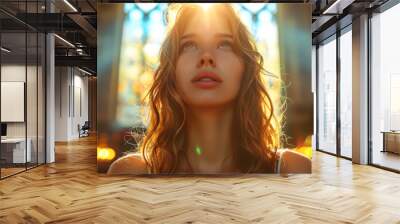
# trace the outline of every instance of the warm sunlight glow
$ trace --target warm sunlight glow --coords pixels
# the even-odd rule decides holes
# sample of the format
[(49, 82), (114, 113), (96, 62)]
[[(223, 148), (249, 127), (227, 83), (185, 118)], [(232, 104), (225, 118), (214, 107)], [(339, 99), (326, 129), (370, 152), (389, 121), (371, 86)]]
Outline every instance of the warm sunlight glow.
[(97, 150), (97, 158), (101, 160), (110, 160), (114, 159), (114, 158), (116, 155), (115, 151), (111, 148), (102, 148), (98, 147)]
[[(168, 8), (167, 21), (168, 19), (168, 27), (169, 29), (172, 28), (175, 22), (177, 14), (182, 4), (178, 3), (174, 3), (168, 6)], [(209, 11), (209, 9), (216, 3), (191, 3), (194, 5), (200, 6), (203, 10), (205, 12)]]
[(302, 154), (310, 159), (312, 159), (312, 151), (313, 153), (312, 144), (312, 136), (310, 135), (308, 136), (307, 136), (303, 143), (299, 144), (295, 149), (295, 151)]
[(309, 158), (310, 160), (312, 157), (312, 147), (306, 146), (302, 146), (304, 147), (299, 147), (295, 149), (295, 151), (300, 153)]
[(214, 4), (212, 3), (195, 3), (198, 5), (205, 11), (206, 11)]

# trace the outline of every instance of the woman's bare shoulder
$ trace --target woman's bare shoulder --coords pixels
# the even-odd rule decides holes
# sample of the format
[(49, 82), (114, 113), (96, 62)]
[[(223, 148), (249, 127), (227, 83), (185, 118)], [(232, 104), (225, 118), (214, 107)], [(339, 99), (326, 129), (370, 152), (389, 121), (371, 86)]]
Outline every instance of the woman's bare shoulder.
[(287, 173), (285, 174), (292, 173), (311, 173), (312, 164), (310, 159), (302, 154), (292, 150), (283, 150), (279, 153), (280, 159), (280, 173)]
[(124, 156), (114, 161), (109, 168), (107, 174), (110, 175), (135, 174), (147, 174), (148, 172), (147, 166), (145, 162), (142, 157), (138, 154), (130, 154), (125, 156)]

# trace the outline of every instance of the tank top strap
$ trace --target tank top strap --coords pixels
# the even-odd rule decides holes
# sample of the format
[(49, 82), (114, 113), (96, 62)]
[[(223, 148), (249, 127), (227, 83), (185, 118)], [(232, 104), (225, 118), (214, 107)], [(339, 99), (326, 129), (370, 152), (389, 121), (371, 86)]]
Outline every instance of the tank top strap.
[(277, 155), (275, 163), (275, 173), (280, 173), (280, 169), (282, 161), (282, 156), (281, 156), (284, 151), (286, 150), (283, 149), (281, 149), (277, 151)]

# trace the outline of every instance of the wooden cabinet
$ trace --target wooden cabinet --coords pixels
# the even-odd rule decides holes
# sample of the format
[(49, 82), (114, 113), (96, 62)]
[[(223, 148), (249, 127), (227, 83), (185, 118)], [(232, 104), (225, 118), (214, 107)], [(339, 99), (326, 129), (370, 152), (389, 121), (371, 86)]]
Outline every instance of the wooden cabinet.
[(383, 134), (383, 152), (390, 152), (400, 154), (400, 132), (382, 132)]

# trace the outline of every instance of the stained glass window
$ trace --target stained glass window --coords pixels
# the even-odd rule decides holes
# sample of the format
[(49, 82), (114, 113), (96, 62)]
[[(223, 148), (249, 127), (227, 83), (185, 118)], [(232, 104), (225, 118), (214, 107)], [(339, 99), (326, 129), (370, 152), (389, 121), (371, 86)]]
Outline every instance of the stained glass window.
[[(130, 127), (144, 124), (146, 107), (143, 101), (147, 89), (151, 84), (154, 72), (158, 65), (158, 55), (167, 27), (165, 16), (169, 4), (163, 3), (127, 3), (124, 7), (125, 16), (123, 30), (119, 73), (117, 120), (119, 124)], [(280, 76), (279, 50), (278, 41), (278, 32), (276, 20), (277, 9), (275, 4), (255, 3), (238, 3), (232, 5), (238, 12), (241, 19), (248, 28), (257, 44), (257, 48), (264, 58), (264, 66), (269, 75), (265, 76), (268, 90), (274, 101), (279, 102), (280, 90), (280, 82), (275, 82)]]

